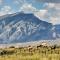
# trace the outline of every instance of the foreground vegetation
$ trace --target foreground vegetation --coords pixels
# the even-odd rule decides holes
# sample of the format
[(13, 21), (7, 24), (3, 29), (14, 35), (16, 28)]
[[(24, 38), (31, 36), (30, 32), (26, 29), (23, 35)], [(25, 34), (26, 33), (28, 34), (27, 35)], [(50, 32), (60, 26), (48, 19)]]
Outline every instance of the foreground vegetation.
[(26, 47), (22, 47), (16, 48), (12, 46), (13, 47), (2, 49), (0, 49), (0, 60), (60, 60), (60, 47), (56, 46), (57, 45), (51, 46), (44, 46), (40, 45), (40, 46), (31, 47), (31, 46)]

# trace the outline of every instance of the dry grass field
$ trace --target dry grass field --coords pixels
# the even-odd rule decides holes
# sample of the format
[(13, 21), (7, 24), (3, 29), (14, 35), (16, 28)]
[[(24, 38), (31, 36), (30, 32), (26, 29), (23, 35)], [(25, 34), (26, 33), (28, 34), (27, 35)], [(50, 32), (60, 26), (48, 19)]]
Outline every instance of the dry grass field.
[(60, 47), (55, 46), (57, 45), (53, 46), (45, 46), (39, 45), (41, 46), (31, 47), (32, 46), (24, 47), (20, 47), (18, 48), (12, 47), (1, 49), (0, 50), (0, 60), (60, 60)]

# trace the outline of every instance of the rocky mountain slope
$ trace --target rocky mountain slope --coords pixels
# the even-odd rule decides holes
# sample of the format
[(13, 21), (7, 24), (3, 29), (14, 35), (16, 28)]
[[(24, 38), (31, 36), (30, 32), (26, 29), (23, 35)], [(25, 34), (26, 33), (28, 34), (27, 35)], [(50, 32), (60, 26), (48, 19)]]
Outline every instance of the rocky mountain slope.
[(58, 26), (58, 30), (56, 25), (54, 26), (50, 23), (43, 21), (39, 19), (33, 14), (29, 13), (31, 14), (28, 14), (20, 12), (18, 13), (17, 13), (6, 15), (0, 17), (0, 44), (9, 43), (17, 43), (21, 42), (19, 43), (24, 42), (36, 41), (43, 40), (53, 40), (60, 37), (60, 33), (59, 28), (60, 26)]

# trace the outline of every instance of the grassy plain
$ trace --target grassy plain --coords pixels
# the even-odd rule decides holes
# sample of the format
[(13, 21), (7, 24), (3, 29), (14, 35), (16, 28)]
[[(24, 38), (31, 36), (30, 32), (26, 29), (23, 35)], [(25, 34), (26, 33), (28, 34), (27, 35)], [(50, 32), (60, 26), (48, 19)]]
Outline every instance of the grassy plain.
[(8, 48), (0, 49), (0, 60), (60, 60), (60, 47), (52, 46), (51, 47), (43, 46), (32, 47), (28, 46), (30, 47), (22, 47), (16, 48), (12, 47)]

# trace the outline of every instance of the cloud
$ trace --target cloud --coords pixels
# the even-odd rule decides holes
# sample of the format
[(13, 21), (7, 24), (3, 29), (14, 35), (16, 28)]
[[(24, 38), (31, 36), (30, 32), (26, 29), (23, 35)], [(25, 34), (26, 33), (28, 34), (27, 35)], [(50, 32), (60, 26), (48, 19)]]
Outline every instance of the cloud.
[[(52, 3), (48, 2), (50, 3), (45, 3), (44, 6), (45, 8), (37, 13), (37, 17), (43, 20), (51, 23), (55, 25), (56, 24), (60, 24), (60, 3)], [(43, 12), (43, 13), (42, 14), (42, 12)]]
[(32, 4), (30, 4), (26, 3), (25, 5), (24, 3), (20, 9), (20, 11), (24, 12), (25, 13), (32, 13), (36, 16), (41, 19), (41, 17), (42, 19), (45, 14), (46, 14), (47, 10), (43, 9), (44, 10), (39, 10), (32, 6)]
[(44, 5), (44, 9), (40, 9), (36, 14), (36, 15), (38, 18), (51, 23), (55, 25), (56, 24), (60, 24), (60, 4), (58, 3), (45, 3)]
[(44, 2), (49, 3), (60, 3), (60, 0), (35, 0), (39, 2), (43, 2), (46, 3)]
[(49, 19), (49, 23), (50, 22), (54, 24), (58, 24), (60, 21), (60, 4), (58, 3), (49, 3), (45, 4), (48, 5), (44, 8), (48, 11), (47, 12), (45, 15), (45, 19), (47, 17), (49, 17), (48, 21)]
[[(51, 23), (56, 24), (60, 23), (60, 3), (49, 3), (51, 2), (47, 3), (44, 3), (43, 7), (44, 5), (44, 8), (39, 10), (35, 7), (31, 4), (33, 3), (27, 3), (26, 0), (14, 0), (16, 4), (18, 4), (20, 7), (19, 11), (21, 12), (22, 11), (25, 13), (32, 13), (40, 19)], [(14, 12), (10, 6), (3, 6), (1, 9), (0, 13), (0, 17), (1, 15), (10, 14)], [(1, 1), (2, 0), (0, 0), (0, 1)], [(41, 1), (42, 1), (43, 0), (41, 0)], [(21, 5), (20, 6), (20, 4), (21, 4)]]
[(50, 8), (60, 9), (60, 3), (46, 3), (45, 6), (47, 6), (45, 7), (49, 9)]
[(54, 17), (50, 17), (50, 23), (53, 23), (55, 25), (56, 24), (60, 24), (60, 18)]
[(42, 9), (38, 11), (35, 13), (35, 16), (39, 17), (38, 18), (43, 20), (46, 21), (44, 17), (46, 15), (47, 11), (48, 10)]
[(23, 4), (27, 2), (26, 0), (14, 0), (15, 5), (16, 4), (20, 4), (19, 5)]
[(9, 12), (11, 9), (11, 7), (10, 6), (4, 6), (4, 7), (0, 9), (3, 11)]
[(20, 9), (20, 11), (23, 11), (25, 13), (36, 13), (34, 12), (38, 11), (35, 7), (31, 6), (33, 5), (31, 4), (26, 3), (24, 4), (23, 5)]
[(20, 11), (23, 11), (25, 13), (32, 13), (40, 19), (44, 21), (50, 22), (51, 23), (56, 24), (60, 23), (60, 4), (54, 3), (47, 3), (43, 4), (45, 5), (44, 9), (41, 9), (39, 10), (32, 6), (32, 4), (26, 4), (28, 3), (24, 4), (23, 5), (20, 9)]
[(0, 16), (7, 14), (11, 14), (12, 10), (10, 6), (6, 6), (2, 7), (0, 12)]
[(0, 0), (0, 6), (3, 2), (3, 0)]

